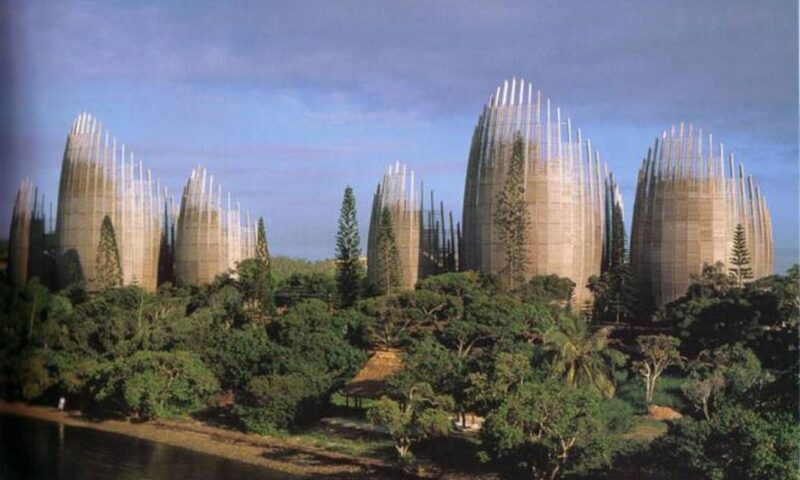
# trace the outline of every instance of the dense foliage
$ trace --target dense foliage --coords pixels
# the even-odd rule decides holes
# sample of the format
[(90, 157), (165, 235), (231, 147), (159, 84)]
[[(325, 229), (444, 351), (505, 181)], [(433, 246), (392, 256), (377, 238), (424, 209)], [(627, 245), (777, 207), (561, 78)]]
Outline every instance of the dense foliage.
[[(385, 428), (405, 465), (431, 444), (467, 425), (467, 418), (483, 418), (483, 426), (475, 438), (480, 459), (504, 475), (531, 478), (623, 478), (682, 479), (797, 478), (795, 460), (800, 432), (797, 409), (798, 393), (797, 333), (800, 322), (800, 268), (739, 286), (720, 266), (709, 266), (695, 279), (685, 295), (665, 307), (651, 320), (620, 318), (620, 323), (598, 325), (569, 302), (574, 283), (554, 276), (534, 277), (510, 291), (496, 278), (471, 272), (442, 274), (419, 281), (415, 289), (360, 299), (351, 309), (338, 306), (334, 272), (291, 271), (264, 277), (263, 261), (252, 258), (205, 287), (179, 288), (167, 284), (150, 294), (134, 286), (109, 288), (91, 295), (79, 284), (52, 293), (34, 279), (21, 290), (0, 289), (0, 378), (6, 397), (51, 403), (64, 394), (70, 406), (92, 415), (142, 418), (215, 415), (251, 432), (270, 433), (309, 425), (331, 411), (331, 399), (358, 371), (372, 349), (401, 349), (402, 366), (367, 410), (367, 419)], [(640, 425), (647, 405), (658, 403), (666, 380), (680, 400), (670, 405), (684, 415), (649, 443), (630, 439), (635, 425)], [(316, 276), (324, 278), (330, 295), (299, 295), (271, 310), (261, 308), (296, 278), (298, 285)], [(630, 389), (638, 390), (642, 402), (631, 400)], [(276, 280), (275, 290), (263, 286)]]
[(5, 395), (49, 403), (63, 395), (71, 408), (79, 408), (89, 415), (149, 418), (179, 416), (227, 406), (236, 422), (250, 430), (262, 432), (288, 428), (318, 418), (329, 404), (330, 395), (352, 377), (365, 360), (365, 354), (348, 341), (348, 319), (334, 316), (327, 303), (316, 300), (303, 300), (280, 315), (266, 314), (264, 263), (259, 258), (242, 262), (234, 275), (221, 275), (207, 287), (187, 289), (164, 285), (152, 295), (134, 286), (110, 288), (88, 296), (79, 284), (57, 294), (48, 291), (34, 280), (23, 291), (2, 290), (2, 379)]

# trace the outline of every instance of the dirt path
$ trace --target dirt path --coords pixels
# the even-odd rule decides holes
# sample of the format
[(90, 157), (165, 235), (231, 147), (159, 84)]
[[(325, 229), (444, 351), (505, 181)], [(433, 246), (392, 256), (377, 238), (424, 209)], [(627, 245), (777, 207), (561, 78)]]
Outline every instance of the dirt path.
[(391, 465), (378, 459), (360, 458), (299, 444), (293, 441), (236, 432), (213, 427), (194, 421), (179, 422), (173, 421), (159, 421), (140, 423), (113, 420), (91, 421), (81, 418), (78, 412), (60, 412), (56, 409), (17, 403), (0, 402), (0, 413), (30, 417), (77, 427), (88, 428), (130, 436), (264, 467), (289, 474), (295, 477), (334, 478), (371, 478), (380, 479), (397, 478), (398, 474)]

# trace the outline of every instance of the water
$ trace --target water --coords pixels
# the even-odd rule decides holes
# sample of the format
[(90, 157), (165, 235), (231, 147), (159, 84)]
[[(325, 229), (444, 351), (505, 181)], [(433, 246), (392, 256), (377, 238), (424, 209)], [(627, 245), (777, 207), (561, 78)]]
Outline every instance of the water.
[(0, 480), (113, 480), (190, 480), (242, 480), (253, 479), (268, 480), (292, 478), (286, 475), (259, 467), (214, 456), (122, 435), (10, 415), (0, 415)]

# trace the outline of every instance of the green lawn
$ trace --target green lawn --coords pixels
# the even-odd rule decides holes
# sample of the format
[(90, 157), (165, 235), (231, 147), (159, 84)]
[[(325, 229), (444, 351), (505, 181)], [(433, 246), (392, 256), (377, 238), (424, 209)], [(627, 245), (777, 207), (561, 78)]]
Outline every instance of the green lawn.
[(392, 458), (393, 452), (393, 445), (390, 437), (378, 434), (327, 427), (323, 425), (317, 425), (304, 431), (290, 435), (287, 438), (303, 444), (336, 452), (361, 457)]
[[(661, 376), (657, 382), (654, 403), (658, 405), (669, 407), (679, 412), (685, 413), (690, 408), (682, 394), (681, 387), (685, 381), (685, 377), (673, 374)], [(637, 413), (642, 413), (646, 412), (645, 396), (645, 387), (643, 382), (640, 377), (631, 375), (630, 373), (622, 371), (616, 374), (618, 384), (616, 395), (619, 399), (623, 400), (632, 405)]]

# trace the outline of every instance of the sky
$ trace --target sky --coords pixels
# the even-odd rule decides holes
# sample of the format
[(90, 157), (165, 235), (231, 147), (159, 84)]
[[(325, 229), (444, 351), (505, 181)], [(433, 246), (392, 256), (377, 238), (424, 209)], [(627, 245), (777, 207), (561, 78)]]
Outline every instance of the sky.
[(800, 230), (798, 209), (798, 3), (793, 0), (662, 1), (654, 0), (484, 2), (480, 1), (210, 1), (196, 0), (152, 1), (0, 0), (0, 146), (4, 150), (0, 180), (0, 229), (7, 230), (16, 186), (29, 176), (50, 199), (55, 199), (66, 134), (75, 116), (84, 111), (92, 113), (177, 195), (194, 165), (202, 164), (255, 217), (264, 216), (272, 254), (318, 259), (333, 256), (337, 217), (345, 185), (354, 186), (363, 241), (366, 236), (372, 193), (389, 163), (404, 162), (460, 217), (466, 165), (473, 127), (488, 96), (508, 77), (525, 78), (563, 110), (592, 142), (620, 182), (629, 227), (639, 165), (655, 138), (674, 123), (687, 122), (714, 134), (760, 183), (773, 216), (776, 272), (798, 261)]

